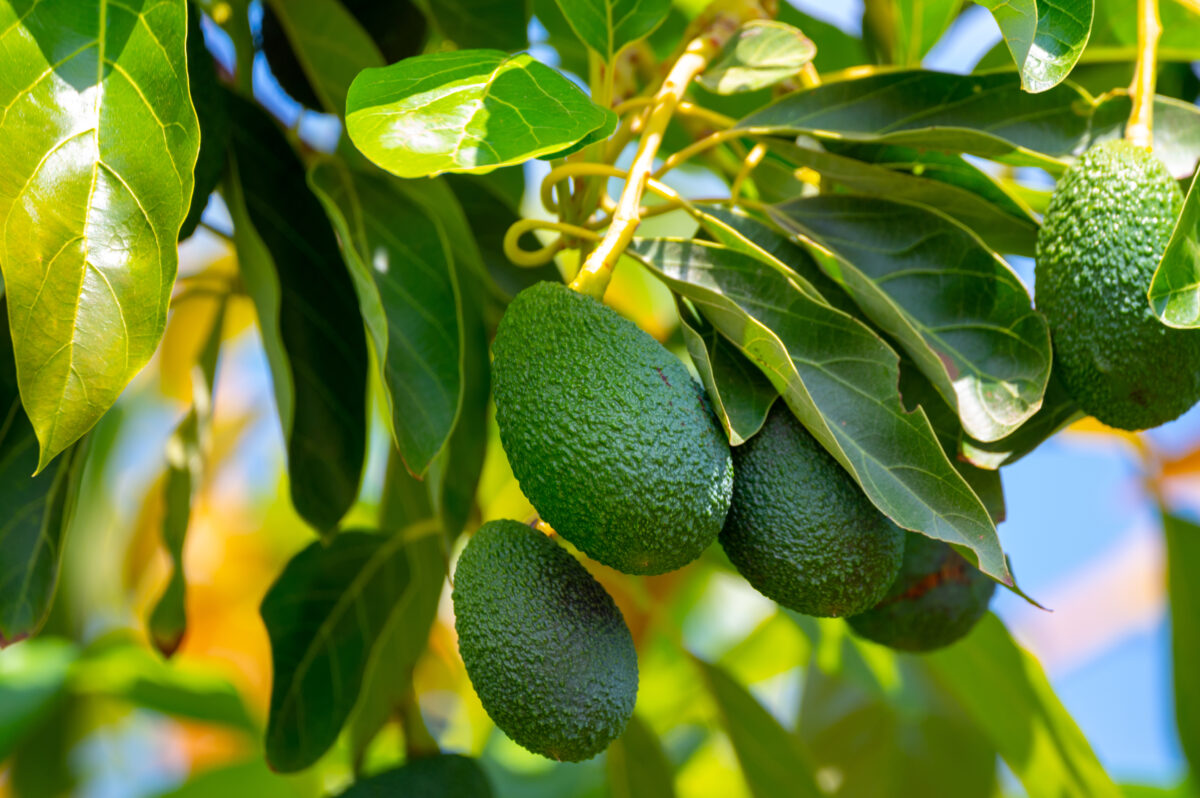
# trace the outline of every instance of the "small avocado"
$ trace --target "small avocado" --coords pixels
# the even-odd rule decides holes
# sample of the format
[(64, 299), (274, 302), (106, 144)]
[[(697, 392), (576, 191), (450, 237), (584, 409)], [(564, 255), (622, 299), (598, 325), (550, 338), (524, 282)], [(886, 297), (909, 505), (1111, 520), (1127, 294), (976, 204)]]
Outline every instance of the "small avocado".
[(882, 600), (873, 609), (846, 619), (852, 629), (862, 637), (903, 651), (926, 652), (947, 646), (965, 636), (985, 614), (995, 588), (995, 583), (944, 542), (916, 533), (908, 533), (901, 572)]
[(622, 732), (634, 708), (638, 682), (637, 658), (631, 634), (612, 598), (579, 561), (545, 535), (519, 522), (503, 520), (485, 523), (466, 546), (457, 564), (452, 595), (460, 650), (469, 677), (486, 711), (500, 729), (526, 749), (558, 761), (583, 761), (600, 753)]
[(1058, 373), (1071, 396), (1083, 410), (1109, 426), (1130, 430), (1147, 429), (1174, 419), (1200, 400), (1200, 331), (1172, 329), (1157, 320), (1146, 297), (1150, 281), (1169, 240), (1183, 204), (1182, 192), (1166, 168), (1149, 150), (1119, 139), (1094, 145), (1064, 174), (1053, 195), (1036, 243), (1036, 304), (1050, 324)]
[(629, 574), (659, 574), (679, 568), (698, 557), (716, 538), (724, 522), (732, 494), (733, 470), (728, 440), (708, 404), (706, 396), (680, 360), (642, 330), (606, 306), (559, 283), (540, 282), (518, 293), (502, 318), (493, 345), (493, 385), (500, 438), (520, 486), (539, 514), (555, 531), (593, 559)]
[(884, 595), (900, 570), (906, 534), (876, 509), (841, 465), (817, 442), (782, 401), (776, 402), (759, 433), (733, 452), (735, 475), (732, 506), (719, 540), (733, 564), (755, 589), (783, 606), (810, 616), (834, 617), (859, 613), (875, 605)]
[(404, 765), (358, 780), (337, 798), (397, 798), (431, 796), (442, 798), (491, 798), (493, 792), (488, 778), (475, 759), (456, 754), (442, 754), (408, 760)]

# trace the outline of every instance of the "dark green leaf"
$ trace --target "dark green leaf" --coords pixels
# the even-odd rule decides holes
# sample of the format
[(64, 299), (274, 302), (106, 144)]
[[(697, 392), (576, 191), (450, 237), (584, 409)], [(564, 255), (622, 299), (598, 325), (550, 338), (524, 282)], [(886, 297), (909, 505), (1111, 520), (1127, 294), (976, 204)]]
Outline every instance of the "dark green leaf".
[(783, 230), (832, 253), (834, 258), (818, 258), (818, 264), (855, 299), (865, 314), (904, 348), (951, 406), (955, 407), (968, 433), (982, 440), (996, 440), (1011, 433), (1039, 409), (1051, 369), (1050, 337), (1045, 319), (1034, 311), (1028, 291), (1004, 260), (986, 248), (971, 232), (938, 212), (878, 198), (840, 195), (823, 195), (795, 200), (770, 208), (770, 216)]
[(1036, 660), (1013, 641), (999, 619), (989, 613), (965, 640), (927, 656), (926, 661), (933, 675), (988, 738), (1023, 785), (1030, 798), (1060, 798), (1064, 796), (1103, 798), (1120, 794), (1100, 764), (1081, 731), (1059, 701)]
[(8, 338), (8, 323), (5, 298), (0, 295), (0, 507), (6, 508), (0, 518), (0, 648), (34, 634), (41, 628), (51, 608), (63, 555), (64, 536), (73, 514), (78, 481), (83, 459), (83, 444), (74, 447), (54, 466), (36, 476), (31, 476), (38, 466), (38, 443), (32, 427), (22, 411), (12, 350)]
[[(829, 180), (853, 191), (929, 206), (950, 216), (976, 233), (991, 247), (1000, 252), (1032, 256), (1039, 226), (1032, 214), (988, 177), (957, 157), (940, 153), (914, 154), (920, 161), (904, 164), (913, 171), (894, 169), (815, 149), (804, 148), (788, 143), (772, 143), (771, 149), (794, 166), (810, 168)], [(864, 154), (884, 158), (889, 150), (903, 152), (905, 148), (863, 147)]]
[(972, 549), (981, 569), (1006, 584), (1011, 582), (993, 523), (983, 505), (948, 461), (923, 411), (905, 412), (898, 394), (898, 359), (894, 352), (863, 324), (805, 293), (780, 272), (762, 267), (762, 262), (739, 251), (697, 241), (643, 240), (629, 250), (664, 279), (673, 290), (689, 298), (715, 327), (763, 370), (805, 426), (855, 478), (874, 504), (900, 526)]
[(448, 171), (485, 172), (565, 149), (607, 123), (610, 115), (561, 74), (524, 54), (510, 56), (498, 50), (465, 50), (417, 56), (380, 69), (366, 69), (353, 80), (347, 101), (347, 132), (354, 143), (372, 162), (401, 177), (424, 177)]
[(179, 234), (180, 241), (192, 235), (199, 223), (209, 197), (218, 186), (225, 169), (230, 132), (228, 113), (212, 57), (206, 47), (200, 24), (201, 16), (194, 3), (188, 2), (188, 17), (187, 63), (191, 97), (198, 119), (200, 134), (200, 146), (194, 172), (194, 186), (189, 208)]
[(441, 222), (399, 185), (401, 181), (373, 169), (371, 173), (351, 169), (342, 161), (326, 160), (313, 166), (308, 181), (331, 219), (357, 291), (362, 315), (374, 344), (375, 364), (388, 407), (387, 421), (406, 464), (413, 473), (421, 476), (448, 439), (460, 410), (462, 389), (462, 332), (460, 298), (451, 248)]
[(740, 445), (757, 433), (779, 393), (760, 370), (703, 318), (692, 313), (681, 311), (681, 326), (688, 351), (702, 379), (715, 412), (726, 432), (732, 445)]
[(403, 798), (409, 795), (413, 798), (443, 796), (447, 798), (491, 798), (493, 792), (485, 772), (474, 759), (459, 754), (447, 754), (415, 759), (398, 768), (381, 772), (357, 782), (347, 790), (339, 794), (337, 798)]
[(1165, 512), (1163, 519), (1163, 527), (1167, 545), (1168, 589), (1171, 619), (1172, 653), (1175, 718), (1181, 746), (1193, 773), (1200, 773), (1200, 673), (1195, 665), (1200, 661), (1200, 629), (1195, 622), (1200, 615), (1200, 526), (1177, 516)]
[(777, 798), (781, 796), (822, 796), (821, 790), (817, 787), (811, 761), (798, 739), (785, 730), (773, 716), (741, 685), (722, 669), (697, 659), (695, 663), (709, 692), (718, 708), (722, 723), (734, 748), (751, 794), (755, 798)]
[(636, 713), (629, 720), (623, 733), (607, 750), (605, 761), (611, 798), (675, 798), (674, 770), (654, 732)]
[(261, 612), (271, 641), (273, 678), (265, 751), (273, 769), (289, 773), (310, 766), (332, 745), (357, 701), (370, 653), (415, 577), (407, 552), (408, 538), (403, 534), (386, 535), (346, 531), (327, 543), (315, 542), (295, 556), (272, 586), (263, 601)]
[(460, 49), (489, 47), (510, 51), (525, 49), (528, 45), (527, 32), (530, 19), (529, 0), (417, 0), (445, 38), (449, 39)]
[(241, 273), (257, 309), (288, 449), (288, 468), (293, 502), (301, 516), (323, 534), (333, 529), (357, 496), (365, 452), (368, 353), (353, 284), (342, 262), (336, 238), (320, 204), (307, 187), (303, 167), (280, 131), (263, 111), (243, 100), (229, 96), (234, 119), (233, 170), (227, 199), (234, 222)]
[(876, 73), (860, 78), (831, 82), (786, 96), (738, 123), (738, 127), (757, 134), (778, 135), (808, 134), (821, 138), (886, 143), (970, 153), (1015, 164), (1061, 169), (1063, 159), (1083, 151), (1089, 133), (1090, 97), (1070, 84), (1062, 84), (1038, 95), (1023, 92), (1012, 74), (959, 75), (915, 70)]
[(788, 24), (770, 20), (754, 20), (743, 26), (725, 46), (721, 54), (698, 79), (704, 87), (718, 94), (731, 94), (767, 88), (797, 75), (815, 57), (816, 47), (801, 31)]
[(901, 66), (919, 66), (923, 58), (941, 37), (959, 12), (962, 4), (956, 0), (866, 0), (863, 27), (886, 61)]
[(0, 761), (7, 759), (17, 745), (54, 711), (55, 706), (64, 695), (66, 682), (71, 666), (77, 655), (75, 647), (66, 641), (55, 639), (29, 641), (4, 652), (0, 659)]
[(1168, 326), (1179, 328), (1200, 328), (1200, 192), (1196, 188), (1197, 179), (1193, 179), (1180, 217), (1177, 221), (1170, 240), (1150, 284), (1148, 298), (1155, 313)]
[(1091, 33), (1093, 14), (1093, 0), (981, 0), (981, 4), (990, 10), (1000, 28), (1009, 51), (1020, 72), (1023, 88), (1030, 92), (1046, 91), (1064, 80), (1081, 56)]
[(1058, 376), (1058, 372), (1052, 370), (1041, 408), (1018, 429), (1004, 438), (991, 442), (982, 442), (964, 435), (960, 443), (960, 455), (969, 462), (981, 468), (994, 470), (1017, 461), (1059, 431), (1085, 415), (1069, 395)]
[(566, 19), (581, 40), (602, 59), (611, 64), (617, 54), (626, 46), (650, 34), (666, 17), (670, 9), (671, 0), (557, 0), (558, 5)]
[(0, 108), (0, 230), (0, 261), (10, 305), (10, 325), (24, 406), (41, 444), (38, 470), (90, 429), (152, 356), (163, 332), (177, 265), (176, 240), (191, 200), (199, 134), (186, 79), (186, 0), (111, 2), (104, 0), (45, 0), (35, 3), (0, 0)]

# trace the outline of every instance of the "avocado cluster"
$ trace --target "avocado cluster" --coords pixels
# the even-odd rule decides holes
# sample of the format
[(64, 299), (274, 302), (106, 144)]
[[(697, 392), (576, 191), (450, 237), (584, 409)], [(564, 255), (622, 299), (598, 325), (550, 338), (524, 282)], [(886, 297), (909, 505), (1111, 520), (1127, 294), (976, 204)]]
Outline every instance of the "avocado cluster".
[(1056, 187), (1039, 233), (1036, 250), (1036, 303), (1049, 322), (1055, 351), (1056, 368), (1073, 400), (1085, 411), (1107, 425), (1129, 430), (1149, 429), (1176, 418), (1200, 400), (1200, 331), (1168, 328), (1156, 318), (1147, 299), (1147, 290), (1182, 208), (1183, 194), (1165, 166), (1147, 149), (1120, 139), (1094, 145), (1067, 171)]

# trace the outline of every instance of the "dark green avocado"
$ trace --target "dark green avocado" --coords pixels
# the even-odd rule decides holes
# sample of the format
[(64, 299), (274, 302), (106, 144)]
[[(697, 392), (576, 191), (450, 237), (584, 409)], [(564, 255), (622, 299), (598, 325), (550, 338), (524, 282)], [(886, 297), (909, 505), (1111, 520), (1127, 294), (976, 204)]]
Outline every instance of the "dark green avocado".
[(681, 361), (646, 333), (608, 307), (559, 283), (540, 282), (520, 292), (506, 311), (494, 339), (493, 384), (500, 438), (520, 486), (542, 518), (567, 540), (598, 561), (630, 574), (657, 574), (677, 569), (696, 558), (719, 534), (731, 500), (733, 471), (727, 439), (704, 395)]
[(870, 610), (847, 619), (852, 629), (862, 637), (903, 651), (926, 652), (947, 646), (965, 636), (985, 614), (995, 588), (995, 583), (944, 542), (916, 533), (908, 533), (901, 572), (880, 603)]
[(491, 798), (493, 791), (485, 773), (475, 759), (455, 754), (443, 754), (409, 760), (401, 767), (389, 770), (358, 780), (337, 798), (434, 798)]
[(559, 761), (581, 761), (597, 755), (621, 734), (634, 708), (638, 682), (637, 657), (630, 632), (612, 598), (576, 559), (547, 536), (519, 522), (502, 520), (485, 523), (469, 542), (457, 563), (452, 594), (460, 652), (472, 683), (486, 711), (500, 729), (526, 749)]
[(877, 510), (839, 463), (811, 435), (782, 401), (776, 402), (759, 434), (734, 451), (735, 479), (732, 506), (719, 540), (731, 561), (752, 586), (781, 605), (807, 615), (833, 617), (854, 614), (871, 608), (882, 598), (898, 574), (903, 556), (905, 533)]
[(1179, 187), (1160, 160), (1147, 149), (1117, 139), (1092, 146), (1061, 179), (1052, 198), (1036, 244), (1036, 304), (1049, 321), (1055, 352), (1055, 366), (1068, 391), (1082, 409), (1107, 425), (1129, 430), (1149, 429), (1176, 418), (1200, 399), (1200, 331), (1171, 329), (1155, 318), (1147, 299), (1148, 286), (1181, 211), (1183, 197)]

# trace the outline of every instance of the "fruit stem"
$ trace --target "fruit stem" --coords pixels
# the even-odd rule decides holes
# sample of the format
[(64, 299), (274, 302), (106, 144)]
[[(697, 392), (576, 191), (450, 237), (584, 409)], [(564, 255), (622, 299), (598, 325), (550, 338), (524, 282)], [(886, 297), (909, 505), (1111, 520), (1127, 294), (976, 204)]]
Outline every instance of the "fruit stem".
[(1153, 110), (1157, 65), (1157, 44), (1162, 31), (1157, 0), (1138, 0), (1138, 55), (1133, 83), (1131, 87), (1132, 101), (1131, 115), (1125, 131), (1125, 138), (1132, 143), (1149, 148), (1153, 142)]

